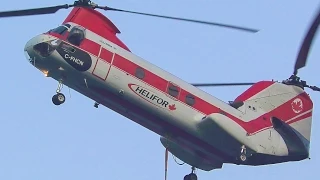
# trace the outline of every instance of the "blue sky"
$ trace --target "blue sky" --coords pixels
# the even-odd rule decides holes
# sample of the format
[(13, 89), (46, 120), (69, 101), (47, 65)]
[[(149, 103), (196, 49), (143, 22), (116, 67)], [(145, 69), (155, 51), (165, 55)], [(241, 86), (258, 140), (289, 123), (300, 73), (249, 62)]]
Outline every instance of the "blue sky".
[[(2, 67), (0, 74), (1, 79), (0, 156), (0, 179), (11, 180), (43, 180), (72, 179), (83, 180), (92, 179), (99, 180), (106, 179), (121, 180), (125, 179), (156, 180), (164, 178), (164, 149), (160, 143), (159, 136), (104, 107), (97, 109), (93, 108), (93, 101), (71, 89), (71, 97), (66, 87), (63, 92), (67, 97), (67, 101), (64, 105), (57, 107), (52, 104), (51, 99), (55, 92), (58, 83), (52, 79), (46, 78), (28, 63), (24, 56), (23, 49), (26, 42), (34, 36), (58, 26), (71, 10), (62, 10), (53, 15), (0, 19), (0, 36), (2, 41), (0, 48)], [(122, 32), (119, 36), (134, 53), (179, 77), (189, 82), (234, 82), (268, 80), (282, 80), (291, 76), (296, 55), (303, 37), (320, 3), (318, 0), (285, 0), (279, 1), (257, 0), (196, 0), (161, 0), (135, 1), (131, 0), (111, 1), (95, 0), (97, 4), (132, 10), (241, 25), (260, 29), (260, 33), (252, 34), (215, 27), (172, 21), (115, 12), (105, 13), (118, 27)], [(258, 178), (263, 180), (276, 178), (298, 180), (303, 178), (316, 179), (319, 175), (320, 156), (318, 152), (320, 148), (319, 115), (318, 107), (320, 103), (317, 93), (307, 90), (314, 101), (314, 110), (311, 149), (311, 160), (258, 167), (224, 165), (223, 169), (209, 172), (197, 171), (200, 180), (241, 178), (249, 180)], [(320, 41), (317, 37), (309, 57), (307, 67), (300, 71), (299, 75), (311, 85), (320, 85), (318, 76), (320, 53)], [(0, 11), (47, 6), (72, 2), (60, 0), (53, 1), (19, 0), (3, 1)], [(221, 88), (202, 88), (207, 92), (225, 101), (232, 100), (248, 87)], [(190, 173), (190, 166), (177, 166), (171, 157), (169, 161), (169, 179), (183, 179), (184, 175)]]

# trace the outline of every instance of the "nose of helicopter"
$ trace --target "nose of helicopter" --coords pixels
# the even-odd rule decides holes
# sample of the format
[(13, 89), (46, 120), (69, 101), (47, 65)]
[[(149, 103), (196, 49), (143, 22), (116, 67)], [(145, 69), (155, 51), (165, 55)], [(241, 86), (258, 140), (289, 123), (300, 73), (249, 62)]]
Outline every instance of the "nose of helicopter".
[(52, 41), (56, 39), (56, 38), (53, 37), (48, 35), (43, 34), (34, 37), (27, 42), (24, 48), (24, 52), (26, 57), (29, 62), (31, 62), (40, 55), (41, 57), (45, 57), (49, 55), (52, 51), (52, 47), (50, 43), (50, 41)]

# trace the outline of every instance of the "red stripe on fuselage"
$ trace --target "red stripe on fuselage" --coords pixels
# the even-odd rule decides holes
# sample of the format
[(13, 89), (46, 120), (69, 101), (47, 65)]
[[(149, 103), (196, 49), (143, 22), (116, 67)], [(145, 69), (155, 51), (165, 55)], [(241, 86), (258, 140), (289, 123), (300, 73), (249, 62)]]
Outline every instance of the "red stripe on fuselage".
[(113, 56), (113, 53), (103, 48), (102, 47), (100, 57), (99, 58), (106, 61), (111, 64)]
[(119, 68), (121, 67), (121, 69), (127, 73), (131, 74), (132, 75), (136, 74), (135, 73), (135, 69), (139, 66), (134, 63), (119, 55), (120, 54), (115, 54), (113, 64), (113, 66), (115, 66)]
[(100, 48), (101, 46), (98, 44), (88, 39), (85, 39), (81, 42), (80, 47), (81, 49), (85, 50), (93, 55), (97, 56), (97, 57), (99, 56)]
[(150, 71), (145, 69), (145, 76), (143, 80), (145, 83), (149, 84), (154, 87), (155, 87), (159, 90), (163, 92), (166, 92), (167, 85), (168, 81), (167, 81), (161, 77), (159, 76), (158, 76)]
[(291, 124), (292, 124), (301, 120), (308, 118), (312, 116), (312, 112), (313, 111), (309, 112), (303, 115), (291, 120), (287, 121), (286, 122), (286, 123)]
[[(140, 66), (136, 64), (117, 54), (115, 54), (113, 65), (114, 66), (131, 75), (135, 77), (137, 76), (135, 74), (137, 69), (138, 67), (142, 68)], [(163, 92), (166, 92), (167, 85), (168, 81), (145, 69), (144, 68), (145, 76), (142, 80), (143, 81), (146, 83), (155, 87), (159, 90)]]

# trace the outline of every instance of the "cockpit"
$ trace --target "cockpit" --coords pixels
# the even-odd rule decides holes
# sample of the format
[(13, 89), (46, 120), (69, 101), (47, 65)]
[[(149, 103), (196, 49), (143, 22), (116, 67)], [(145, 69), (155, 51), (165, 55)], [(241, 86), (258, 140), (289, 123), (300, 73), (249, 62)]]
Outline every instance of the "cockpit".
[[(87, 43), (83, 43), (86, 37), (86, 29), (83, 27), (78, 25), (74, 25), (67, 23), (62, 25), (56, 27), (56, 28), (52, 29), (46, 33), (41, 34), (31, 39), (26, 43), (25, 48), (25, 53), (26, 57), (29, 61), (32, 64), (38, 68), (47, 70), (48, 67), (52, 65), (55, 61), (50, 61), (55, 58), (60, 54), (62, 58), (73, 58), (78, 57), (90, 59), (90, 56), (86, 53), (80, 50)], [(65, 54), (68, 49), (65, 48), (71, 48), (70, 53), (74, 53), (72, 57), (70, 54)], [(83, 70), (80, 68), (90, 68), (91, 64), (87, 63), (89, 67), (85, 66), (77, 67), (78, 69)], [(55, 56), (50, 56), (55, 52)], [(78, 49), (74, 46), (78, 46), (79, 50), (75, 50)], [(71, 59), (76, 61), (80, 59)]]
[[(61, 42), (65, 41), (75, 46), (82, 47), (82, 43), (86, 36), (86, 29), (81, 26), (73, 26), (69, 24), (63, 24), (54, 29), (53, 29), (46, 33), (33, 38), (26, 45), (25, 50), (28, 55), (28, 56), (32, 55), (34, 60), (35, 55), (37, 55), (41, 57), (41, 58), (45, 58), (49, 57), (52, 53), (60, 47)], [(26, 57), (29, 59), (31, 58)]]

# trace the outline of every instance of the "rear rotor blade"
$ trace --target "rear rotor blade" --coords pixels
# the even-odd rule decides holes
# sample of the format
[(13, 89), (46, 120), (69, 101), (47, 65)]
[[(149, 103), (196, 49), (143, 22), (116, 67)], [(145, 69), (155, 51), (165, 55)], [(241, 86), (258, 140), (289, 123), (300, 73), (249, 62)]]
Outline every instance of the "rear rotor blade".
[(304, 40), (302, 44), (298, 55), (296, 61), (294, 69), (294, 75), (297, 75), (298, 70), (306, 65), (308, 54), (310, 50), (310, 48), (313, 42), (315, 34), (316, 34), (318, 27), (320, 23), (320, 9), (319, 7), (318, 13), (313, 22), (307, 34), (306, 35)]
[(40, 8), (30, 9), (19, 10), (11, 11), (0, 12), (0, 18), (5, 17), (11, 17), (24, 16), (35, 15), (48, 14), (52, 14), (56, 12), (60, 9), (66, 9), (73, 6), (73, 5), (64, 4), (66, 5), (62, 5), (49, 7)]
[(231, 25), (219, 23), (203, 21), (197, 20), (189, 19), (174, 17), (159, 15), (146, 13), (131, 11), (119, 9), (109, 7), (105, 6), (105, 7), (100, 6), (96, 6), (96, 8), (99, 8), (105, 10), (113, 11), (124, 12), (133, 14), (137, 14), (142, 15), (155, 17), (169, 19), (184, 21), (190, 22), (203, 24), (210, 25), (218, 26), (228, 28), (244, 31), (254, 33), (258, 32), (259, 30), (243, 27)]
[(243, 86), (252, 85), (256, 83), (195, 83), (191, 85), (194, 85), (192, 86), (201, 87), (207, 87), (222, 86)]

